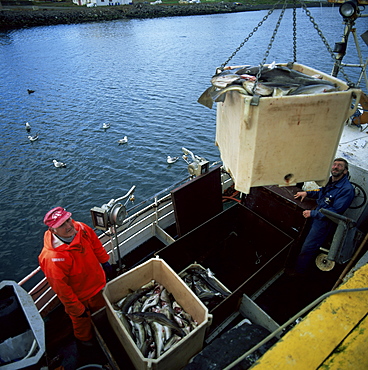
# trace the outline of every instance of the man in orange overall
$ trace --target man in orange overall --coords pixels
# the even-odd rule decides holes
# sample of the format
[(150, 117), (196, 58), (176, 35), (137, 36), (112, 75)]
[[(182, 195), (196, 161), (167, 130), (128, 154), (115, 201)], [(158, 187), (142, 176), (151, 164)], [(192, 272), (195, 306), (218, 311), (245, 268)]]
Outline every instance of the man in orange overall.
[(44, 221), (48, 228), (44, 235), (44, 246), (39, 256), (39, 264), (49, 283), (63, 304), (66, 312), (71, 318), (75, 337), (85, 345), (92, 345), (93, 332), (90, 314), (105, 306), (102, 290), (106, 284), (106, 275), (111, 274), (111, 266), (108, 261), (109, 257), (93, 229), (83, 223), (72, 220), (71, 213), (60, 207), (56, 207), (45, 214)]

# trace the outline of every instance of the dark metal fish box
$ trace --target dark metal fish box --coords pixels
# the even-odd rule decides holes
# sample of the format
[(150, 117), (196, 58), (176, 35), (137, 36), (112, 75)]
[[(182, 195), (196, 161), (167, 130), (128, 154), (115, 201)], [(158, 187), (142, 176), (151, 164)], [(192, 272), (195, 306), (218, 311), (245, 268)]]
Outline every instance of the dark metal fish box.
[(283, 268), (293, 239), (282, 231), (249, 209), (240, 204), (236, 204), (201, 225), (157, 253), (162, 258), (176, 271), (180, 272), (192, 263), (198, 263), (214, 272), (217, 279), (233, 293), (211, 311), (213, 315), (213, 323), (211, 329), (237, 309), (243, 294), (251, 296)]

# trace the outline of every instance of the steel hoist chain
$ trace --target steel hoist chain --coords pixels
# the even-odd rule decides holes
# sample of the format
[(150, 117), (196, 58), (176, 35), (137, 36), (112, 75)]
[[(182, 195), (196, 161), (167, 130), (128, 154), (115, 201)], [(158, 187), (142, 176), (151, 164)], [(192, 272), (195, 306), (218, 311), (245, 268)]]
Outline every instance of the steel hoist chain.
[[(263, 59), (261, 63), (258, 71), (256, 75), (256, 79), (252, 89), (252, 93), (254, 97), (257, 95), (255, 91), (259, 80), (260, 79), (263, 67), (266, 62), (268, 56), (272, 47), (274, 41), (280, 25), (286, 9), (287, 1), (288, 0), (285, 0), (284, 3), (283, 7), (280, 13), (279, 17), (272, 35), (266, 51)], [(253, 103), (250, 104), (254, 105), (258, 105), (257, 104), (258, 97), (257, 97), (253, 99)]]
[[(336, 57), (334, 53), (329, 45), (327, 40), (320, 29), (314, 18), (311, 14), (303, 0), (298, 0), (298, 1), (302, 6), (310, 20), (310, 21), (313, 25), (313, 26), (316, 30), (322, 41), (326, 47), (331, 56), (335, 63), (336, 61)], [(349, 86), (352, 87), (356, 85), (350, 81), (349, 77), (346, 74), (342, 66), (340, 66), (340, 71), (341, 71)]]
[(296, 7), (296, 0), (293, 0), (293, 61), (294, 63), (297, 62), (297, 26)]
[(274, 5), (257, 25), (250, 33), (241, 43), (235, 50), (231, 55), (220, 67), (221, 70), (225, 69), (224, 68), (229, 62), (237, 53), (244, 45), (254, 34), (263, 24), (273, 12), (275, 9), (277, 5), (281, 3), (281, 0), (277, 2)]

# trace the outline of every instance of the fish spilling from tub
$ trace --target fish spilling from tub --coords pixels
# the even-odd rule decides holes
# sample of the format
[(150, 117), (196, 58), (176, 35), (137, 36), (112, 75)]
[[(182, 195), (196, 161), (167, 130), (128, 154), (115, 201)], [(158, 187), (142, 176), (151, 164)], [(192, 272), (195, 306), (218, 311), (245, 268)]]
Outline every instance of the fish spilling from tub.
[(178, 304), (173, 296), (164, 286), (153, 280), (151, 282), (132, 292), (119, 301), (114, 303), (113, 306), (116, 314), (126, 328), (129, 328), (131, 336), (142, 353), (145, 358), (158, 358), (169, 349), (197, 327), (198, 323)]
[(330, 81), (322, 79), (320, 75), (316, 76), (310, 76), (290, 68), (273, 63), (267, 66), (245, 66), (227, 67), (223, 70), (212, 77), (211, 82), (211, 86), (202, 93), (198, 100), (199, 103), (211, 109), (214, 102), (223, 102), (228, 91), (237, 91), (241, 94), (246, 95), (255, 95), (267, 97), (280, 97), (288, 95), (317, 94), (338, 91), (340, 88)]

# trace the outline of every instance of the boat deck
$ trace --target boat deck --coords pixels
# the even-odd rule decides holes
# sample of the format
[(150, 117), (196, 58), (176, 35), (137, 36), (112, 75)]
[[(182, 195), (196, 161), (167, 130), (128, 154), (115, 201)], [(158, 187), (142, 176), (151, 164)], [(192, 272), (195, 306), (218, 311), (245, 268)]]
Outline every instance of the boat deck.
[[(285, 273), (285, 268), (290, 266), (298, 251), (307, 230), (306, 220), (301, 216), (303, 209), (310, 206), (307, 202), (295, 202), (293, 195), (299, 189), (295, 187), (281, 188), (265, 187), (252, 191), (240, 204), (237, 198), (224, 207), (224, 211), (196, 226), (179, 238), (179, 230), (173, 224), (163, 230), (176, 241), (166, 246), (159, 237), (153, 236), (138, 247), (123, 256), (121, 274), (157, 255), (161, 258), (178, 274), (192, 263), (198, 263), (214, 272), (216, 278), (233, 293), (209, 312), (214, 317), (206, 335), (204, 346), (209, 349), (211, 344), (242, 318), (239, 312), (239, 302), (245, 294), (252, 300), (280, 326), (324, 293), (331, 290), (345, 266), (337, 264), (332, 271), (327, 272), (319, 270), (314, 266), (308, 277), (303, 279), (292, 277)], [(134, 369), (133, 365), (108, 321), (104, 309), (93, 316), (98, 341), (94, 348), (84, 348), (77, 344), (73, 336), (70, 320), (60, 305), (45, 318), (48, 364), (54, 359), (59, 359), (49, 369), (55, 369), (59, 366), (63, 366), (64, 370), (73, 370), (90, 365), (114, 369)], [(179, 222), (183, 219), (182, 228), (186, 227), (187, 219), (184, 212)], [(281, 220), (279, 213), (286, 215)]]
[[(48, 361), (59, 358), (60, 360), (54, 362), (55, 367), (50, 366), (50, 370), (62, 365), (65, 370), (74, 370), (84, 366), (92, 364), (111, 369), (134, 369), (133, 365), (108, 321), (105, 308), (93, 315), (93, 322), (95, 326), (97, 339), (94, 347), (85, 347), (78, 344), (73, 335), (69, 318), (61, 305), (51, 313), (50, 319), (46, 322), (47, 354)], [(338, 266), (333, 273), (328, 273), (315, 269), (311, 274), (309, 279), (295, 279), (283, 274), (254, 301), (262, 309), (276, 322), (281, 325), (307, 305), (324, 293), (330, 290), (338, 278), (343, 266)], [(234, 317), (234, 322), (228, 325), (234, 326), (242, 317)], [(226, 330), (211, 338), (211, 342), (222, 335)], [(58, 333), (65, 336), (61, 341)], [(56, 336), (58, 341), (50, 340)], [(53, 320), (53, 316), (58, 318)]]

